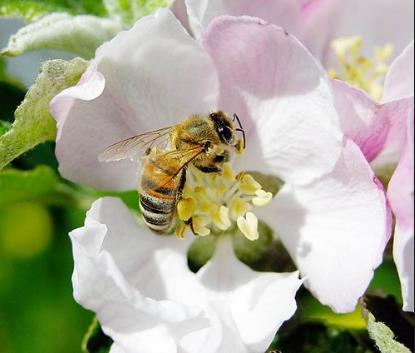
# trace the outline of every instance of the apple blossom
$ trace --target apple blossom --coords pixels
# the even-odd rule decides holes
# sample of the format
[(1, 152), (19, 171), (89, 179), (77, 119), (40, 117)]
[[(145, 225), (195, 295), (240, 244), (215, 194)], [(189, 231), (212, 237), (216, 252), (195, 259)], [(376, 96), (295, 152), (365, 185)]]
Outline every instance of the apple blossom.
[(187, 29), (197, 37), (204, 32), (213, 18), (223, 15), (231, 15), (235, 16), (246, 15), (261, 18), (268, 22), (281, 26), (299, 38), (302, 43), (319, 59), (330, 72), (331, 78), (339, 78), (364, 89), (371, 95), (378, 99), (382, 96), (383, 79), (387, 70), (387, 64), (393, 55), (402, 51), (409, 41), (413, 39), (414, 11), (413, 0), (368, 0), (363, 2), (359, 0), (346, 1), (338, 0), (299, 0), (291, 1), (281, 0), (275, 1), (269, 0), (239, 1), (231, 0), (177, 0), (172, 4), (172, 9), (178, 18)]
[[(165, 10), (138, 21), (131, 30), (123, 32), (97, 50), (95, 58), (77, 86), (64, 91), (53, 99), (50, 110), (57, 121), (58, 131), (56, 153), (62, 175), (73, 181), (90, 185), (99, 189), (127, 190), (136, 188), (139, 166), (136, 161), (99, 162), (97, 156), (108, 146), (127, 137), (177, 123), (192, 114), (221, 110), (231, 113), (236, 112), (243, 122), (247, 140), (246, 153), (233, 159), (232, 170), (242, 172), (257, 172), (282, 180), (284, 186), (272, 199), (262, 187), (256, 187), (251, 207), (232, 208), (232, 203), (222, 195), (214, 199), (217, 214), (208, 213), (207, 222), (200, 221), (201, 236), (210, 229), (218, 235), (236, 231), (237, 227), (249, 238), (255, 239), (258, 219), (269, 223), (284, 243), (305, 279), (305, 284), (321, 301), (339, 312), (351, 311), (366, 289), (375, 269), (379, 264), (389, 231), (388, 212), (384, 194), (359, 148), (351, 141), (342, 137), (329, 81), (324, 70), (295, 38), (280, 28), (256, 18), (223, 16), (214, 19), (199, 40), (192, 38), (169, 11)], [(183, 218), (191, 209), (184, 205)], [(231, 214), (241, 208), (242, 214)]]

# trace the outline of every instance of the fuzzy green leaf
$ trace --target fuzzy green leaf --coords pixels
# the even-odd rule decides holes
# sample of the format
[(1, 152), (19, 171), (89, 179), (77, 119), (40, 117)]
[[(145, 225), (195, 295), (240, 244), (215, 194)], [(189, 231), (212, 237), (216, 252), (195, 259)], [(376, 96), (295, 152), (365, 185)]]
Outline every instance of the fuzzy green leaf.
[(388, 326), (381, 322), (376, 321), (376, 319), (372, 313), (366, 309), (363, 309), (363, 313), (367, 324), (367, 328), (370, 336), (375, 342), (377, 346), (381, 353), (411, 353), (409, 349), (399, 342), (394, 339), (395, 336), (394, 333)]
[(105, 41), (110, 39), (122, 29), (121, 24), (117, 19), (104, 19), (89, 15), (73, 16), (66, 13), (54, 13), (41, 19), (22, 28), (15, 34), (11, 36), (7, 47), (3, 49), (0, 55), (7, 56), (17, 56), (27, 52), (43, 49), (55, 49), (75, 53), (85, 58), (90, 58), (94, 56), (96, 48)]
[(53, 60), (45, 62), (42, 66), (41, 72), (36, 80), (34, 85), (28, 91), (22, 103), (17, 109), (15, 113), (15, 120), (10, 130), (0, 137), (0, 169), (17, 157), (23, 153), (31, 149), (38, 144), (50, 140), (54, 140), (56, 135), (56, 125), (54, 120), (49, 113), (49, 103), (53, 97), (64, 89), (74, 85), (79, 81), (80, 77), (87, 67), (88, 62), (80, 58), (76, 58), (68, 62), (64, 60)]
[(72, 14), (90, 14), (98, 16), (106, 16), (107, 14), (101, 0), (2, 0), (0, 6), (0, 16), (20, 18), (29, 21), (33, 21), (45, 15), (55, 12), (66, 12)]
[(150, 14), (159, 8), (171, 6), (172, 0), (103, 0), (105, 6), (109, 14), (116, 17), (120, 18), (124, 24), (129, 25), (133, 23), (138, 19), (142, 17)]

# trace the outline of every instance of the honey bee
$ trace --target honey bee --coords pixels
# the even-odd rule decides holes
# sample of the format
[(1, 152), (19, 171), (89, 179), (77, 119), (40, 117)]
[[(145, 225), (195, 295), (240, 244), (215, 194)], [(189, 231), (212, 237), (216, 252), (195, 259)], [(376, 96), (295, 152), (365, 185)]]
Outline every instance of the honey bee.
[[(245, 147), (245, 133), (238, 117), (235, 113), (232, 119), (221, 110), (206, 116), (198, 115), (193, 115), (176, 125), (141, 134), (116, 143), (110, 146), (97, 158), (101, 161), (115, 161), (128, 158), (132, 159), (141, 157), (141, 175), (138, 188), (140, 195), (139, 205), (142, 212), (145, 224), (151, 229), (160, 233), (164, 233), (170, 230), (172, 222), (175, 216), (177, 202), (181, 199), (186, 180), (187, 169), (191, 165), (205, 173), (221, 173), (223, 163), (229, 159), (231, 147), (240, 153)], [(236, 139), (236, 132), (242, 133), (242, 139)]]

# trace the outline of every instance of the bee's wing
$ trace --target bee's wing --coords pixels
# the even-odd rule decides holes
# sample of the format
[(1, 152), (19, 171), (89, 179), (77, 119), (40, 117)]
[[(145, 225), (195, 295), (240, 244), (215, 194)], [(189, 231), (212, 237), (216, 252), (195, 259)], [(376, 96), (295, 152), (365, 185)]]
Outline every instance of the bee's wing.
[(166, 147), (169, 142), (169, 136), (172, 126), (164, 128), (131, 137), (127, 139), (120, 141), (106, 148), (98, 157), (98, 161), (116, 161), (126, 159), (136, 160), (137, 159), (146, 152), (146, 150), (155, 146), (156, 146), (162, 149)]
[(164, 170), (169, 170), (169, 174), (163, 173), (165, 177), (159, 178), (157, 188), (166, 186), (168, 184), (179, 175), (181, 171), (189, 165), (194, 159), (200, 155), (205, 152), (204, 146), (200, 145), (196, 145), (187, 149), (169, 151), (165, 153), (155, 155), (151, 157), (153, 163)]

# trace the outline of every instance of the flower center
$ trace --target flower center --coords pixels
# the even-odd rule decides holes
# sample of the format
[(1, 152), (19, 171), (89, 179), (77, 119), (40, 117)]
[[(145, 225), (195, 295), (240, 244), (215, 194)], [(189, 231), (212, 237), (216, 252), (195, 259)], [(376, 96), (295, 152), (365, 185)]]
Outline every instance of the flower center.
[(245, 237), (252, 241), (258, 239), (258, 219), (252, 211), (255, 206), (265, 206), (271, 201), (273, 194), (264, 190), (259, 182), (254, 179), (251, 175), (244, 172), (236, 174), (229, 163), (224, 163), (222, 174), (211, 174), (203, 173), (192, 166), (189, 171), (181, 200), (177, 203), (177, 213), (179, 222), (176, 228), (176, 236), (182, 237), (187, 226), (189, 226), (195, 235), (205, 236), (212, 233), (222, 233), (237, 227)]
[(352, 37), (342, 37), (337, 39), (332, 42), (332, 47), (335, 53), (337, 59), (340, 66), (339, 70), (333, 69), (328, 70), (331, 78), (337, 78), (345, 81), (364, 90), (376, 100), (380, 100), (383, 94), (383, 84), (388, 67), (388, 62), (391, 58), (393, 54), (393, 45), (389, 44), (382, 47), (375, 47), (374, 50), (373, 58), (367, 58), (361, 54), (363, 39), (359, 36)]

